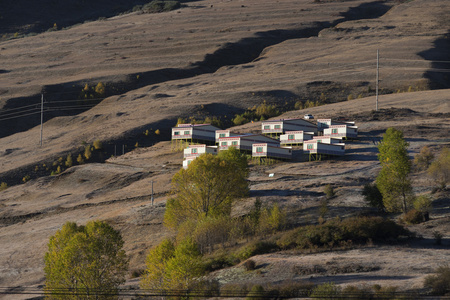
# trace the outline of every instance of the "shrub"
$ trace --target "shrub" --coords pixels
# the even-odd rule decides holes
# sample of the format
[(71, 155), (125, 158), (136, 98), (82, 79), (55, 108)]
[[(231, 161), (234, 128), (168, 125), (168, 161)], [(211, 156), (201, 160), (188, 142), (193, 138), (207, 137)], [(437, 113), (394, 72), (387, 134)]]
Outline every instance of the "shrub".
[(428, 169), (428, 174), (434, 179), (437, 186), (442, 190), (446, 188), (446, 186), (450, 180), (450, 148), (447, 147), (442, 149), (440, 154), (434, 162), (430, 166)]
[(104, 84), (101, 82), (100, 82), (96, 85), (95, 90), (95, 96), (98, 97), (104, 97), (106, 92), (106, 88)]
[(236, 115), (236, 117), (232, 120), (233, 124), (237, 126), (240, 125), (250, 122), (242, 115)]
[(297, 281), (293, 282), (291, 281), (287, 281), (281, 283), (274, 287), (279, 292), (279, 296), (282, 298), (298, 298), (303, 297), (305, 292), (310, 292), (315, 286), (313, 283), (304, 281)]
[(142, 6), (142, 11), (146, 13), (153, 13), (164, 12), (174, 10), (180, 8), (181, 6), (179, 1), (166, 1), (154, 0)]
[(102, 143), (100, 140), (95, 140), (93, 143), (94, 149), (97, 150), (101, 150), (103, 148)]
[(450, 268), (447, 264), (446, 266), (440, 266), (436, 271), (437, 275), (428, 275), (425, 279), (424, 286), (425, 288), (429, 288), (431, 289), (433, 294), (438, 295), (445, 295), (450, 292)]
[[(322, 221), (324, 221), (324, 218), (325, 216), (328, 212), (329, 211), (328, 206), (328, 201), (326, 199), (322, 199), (324, 200), (321, 200), (319, 208), (319, 216)], [(322, 223), (324, 222), (319, 222)]]
[(160, 130), (158, 129), (156, 129), (155, 132), (156, 135), (160, 135)]
[(314, 288), (313, 289), (310, 295), (310, 297), (318, 299), (335, 299), (341, 295), (341, 288), (332, 282), (328, 283), (324, 283), (319, 285)]
[(296, 110), (300, 110), (303, 109), (303, 103), (301, 101), (297, 101), (294, 106), (294, 107)]
[(256, 264), (254, 260), (249, 259), (244, 262), (244, 267), (245, 267), (247, 271), (251, 271), (256, 269)]
[(411, 210), (404, 214), (403, 219), (402, 217), (403, 222), (407, 223), (408, 224), (417, 224), (421, 223), (425, 221), (425, 218), (424, 213), (421, 212), (415, 209), (411, 209)]
[(319, 225), (311, 225), (298, 228), (287, 233), (280, 238), (277, 243), (279, 247), (284, 249), (293, 248), (299, 248), (304, 249), (322, 247), (328, 247), (331, 245), (344, 245), (349, 242), (361, 244), (366, 243), (370, 240), (384, 242), (390, 239), (396, 239), (402, 236), (411, 236), (412, 234), (403, 227), (390, 220), (387, 220), (380, 217), (353, 217), (343, 220), (335, 219)]
[(335, 196), (335, 192), (333, 187), (329, 184), (327, 186), (326, 184), (324, 191), (328, 199), (330, 199), (334, 197)]
[(260, 211), (258, 218), (258, 232), (264, 235), (268, 233), (274, 233), (279, 230), (285, 227), (286, 214), (284, 211), (279, 209), (278, 204), (274, 204), (272, 207), (266, 208)]
[(1, 182), (0, 187), (0, 191), (6, 190), (8, 187), (7, 183), (3, 182)]
[(79, 154), (77, 158), (78, 165), (79, 164), (83, 164), (84, 162), (84, 160), (81, 154)]
[(429, 148), (430, 147), (425, 146), (421, 148), (420, 153), (417, 154), (414, 158), (414, 163), (420, 171), (428, 168), (434, 158), (434, 156)]
[(30, 180), (30, 176), (29, 175), (25, 175), (22, 179), (23, 183), (25, 183)]
[(70, 153), (67, 157), (66, 161), (65, 162), (65, 166), (69, 168), (72, 167), (73, 163), (72, 157)]
[(278, 250), (279, 248), (276, 243), (272, 242), (264, 241), (256, 241), (244, 247), (238, 252), (238, 257), (242, 260), (244, 260), (256, 255), (262, 254), (269, 253), (275, 250)]
[(265, 299), (266, 297), (265, 298), (264, 288), (260, 285), (254, 285), (251, 289), (247, 295), (246, 299), (255, 299), (253, 300)]
[(205, 259), (204, 257), (204, 267), (207, 272), (211, 272), (217, 270), (232, 266), (237, 264), (240, 263), (240, 259), (235, 256), (234, 253), (230, 253), (227, 251), (222, 250), (215, 253), (214, 253), (212, 257)]
[(414, 208), (419, 211), (423, 213), (429, 213), (432, 207), (432, 200), (429, 195), (420, 195), (422, 196), (417, 197), (413, 203)]
[(441, 245), (442, 243), (442, 239), (443, 235), (442, 233), (438, 231), (434, 231), (433, 234), (434, 239), (435, 237), (435, 241), (436, 245)]
[(89, 160), (90, 159), (92, 155), (91, 147), (92, 146), (88, 145), (85, 147), (84, 156), (87, 159), (85, 160)]

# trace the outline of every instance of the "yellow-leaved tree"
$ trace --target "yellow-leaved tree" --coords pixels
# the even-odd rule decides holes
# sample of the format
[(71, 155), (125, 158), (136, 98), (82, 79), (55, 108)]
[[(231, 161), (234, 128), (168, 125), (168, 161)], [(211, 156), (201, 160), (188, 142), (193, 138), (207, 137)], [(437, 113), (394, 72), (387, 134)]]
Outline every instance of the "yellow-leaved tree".
[(187, 169), (182, 169), (172, 178), (172, 192), (177, 195), (167, 202), (164, 218), (165, 225), (175, 229), (181, 224), (188, 220), (199, 220), (204, 217), (230, 215), (232, 202), (238, 199), (244, 197), (248, 194), (248, 183), (246, 179), (248, 175), (247, 162), (247, 158), (235, 148), (230, 148), (229, 150), (220, 152), (219, 155), (205, 154), (201, 155), (191, 163)]
[(125, 252), (122, 248), (124, 243), (119, 232), (103, 221), (92, 221), (83, 226), (79, 226), (75, 223), (68, 222), (49, 239), (48, 250), (45, 256), (45, 289), (50, 299), (109, 299), (118, 293), (118, 287), (125, 282), (125, 277), (128, 267), (128, 260)]

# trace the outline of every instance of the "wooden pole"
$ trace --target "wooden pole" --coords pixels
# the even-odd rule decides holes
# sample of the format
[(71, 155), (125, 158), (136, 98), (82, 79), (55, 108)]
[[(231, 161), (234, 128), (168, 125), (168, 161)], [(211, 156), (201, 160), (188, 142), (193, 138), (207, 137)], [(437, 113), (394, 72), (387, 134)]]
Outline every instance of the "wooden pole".
[(41, 119), (40, 136), (40, 147), (42, 147), (43, 141), (43, 107), (44, 97), (42, 92), (41, 95)]
[(379, 51), (377, 48), (377, 61), (376, 78), (376, 111), (378, 111), (378, 98), (379, 92), (378, 94), (379, 84)]

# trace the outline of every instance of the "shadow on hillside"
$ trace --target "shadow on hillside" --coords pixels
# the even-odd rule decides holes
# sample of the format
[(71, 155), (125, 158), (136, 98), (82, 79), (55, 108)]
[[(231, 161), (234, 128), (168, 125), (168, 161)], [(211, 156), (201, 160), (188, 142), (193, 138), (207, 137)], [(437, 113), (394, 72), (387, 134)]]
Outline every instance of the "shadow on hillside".
[(424, 76), (429, 79), (431, 83), (430, 86), (431, 89), (444, 89), (450, 87), (450, 81), (447, 74), (450, 68), (450, 29), (443, 37), (434, 41), (434, 47), (425, 51), (419, 53), (420, 56), (427, 60), (432, 61), (430, 70), (425, 72)]
[(328, 283), (331, 281), (337, 284), (351, 283), (353, 282), (362, 280), (367, 281), (372, 281), (395, 280), (405, 280), (410, 279), (415, 277), (411, 276), (400, 276), (402, 275), (394, 276), (396, 275), (390, 276), (381, 276), (373, 275), (360, 274), (356, 275), (335, 275), (315, 277), (309, 280), (318, 283)]
[[(221, 67), (248, 63), (257, 59), (265, 48), (278, 44), (290, 39), (309, 38), (315, 36), (322, 30), (349, 20), (373, 18), (379, 17), (388, 11), (390, 7), (379, 1), (371, 3), (366, 3), (359, 6), (350, 8), (347, 12), (342, 14), (343, 17), (333, 22), (314, 22), (301, 28), (290, 30), (272, 30), (256, 33), (255, 36), (244, 38), (234, 43), (229, 43), (212, 53), (206, 55), (202, 61), (196, 62), (185, 68), (166, 68), (127, 75), (126, 81), (118, 82), (112, 78), (91, 78), (88, 83), (95, 84), (102, 82), (114, 87), (116, 95), (147, 86), (169, 81), (188, 78), (217, 71)], [(30, 97), (9, 99), (3, 109), (15, 109), (29, 105), (35, 105), (33, 113), (19, 118), (4, 118), (5, 114), (0, 114), (0, 138), (8, 135), (27, 130), (39, 124), (41, 119), (39, 110), (40, 100), (40, 94)], [(47, 86), (43, 89), (48, 93), (45, 100), (49, 105), (52, 101), (70, 100), (77, 99), (87, 80)], [(74, 103), (67, 103), (66, 107), (44, 114), (44, 122), (58, 116), (66, 116), (79, 114), (89, 109), (97, 103), (85, 107), (85, 109), (78, 107), (74, 109), (69, 108)], [(92, 16), (77, 15), (79, 8), (72, 9), (70, 8), (78, 2), (74, 1), (61, 3), (56, 0), (45, 0), (57, 2), (47, 14), (64, 7), (67, 14), (71, 13), (76, 14), (78, 18), (91, 18)], [(105, 0), (98, 0), (89, 4), (90, 8), (88, 11), (94, 13), (102, 10), (96, 6), (105, 4)], [(132, 2), (116, 0), (117, 3), (129, 6), (139, 4), (141, 0), (130, 1)], [(11, 7), (3, 9), (9, 11), (26, 0), (17, 0)], [(39, 2), (39, 9), (45, 9), (49, 4)], [(52, 17), (52, 24), (42, 25), (48, 28), (52, 26), (55, 21)], [(61, 15), (62, 20), (67, 16), (63, 14), (53, 13), (51, 15)], [(108, 0), (106, 7), (111, 9), (112, 3)], [(25, 10), (33, 6), (29, 4), (24, 5)], [(17, 18), (17, 26), (24, 21)], [(37, 24), (43, 20), (34, 20)], [(181, 110), (178, 114), (182, 116)], [(64, 22), (57, 25), (63, 25)]]
[[(376, 161), (378, 160), (377, 156), (377, 152), (376, 148), (368, 148), (368, 149), (361, 151), (361, 149), (352, 149), (346, 150), (344, 158), (345, 161)], [(373, 153), (372, 155), (366, 154), (360, 154), (363, 153)], [(351, 151), (354, 150), (354, 152)]]
[(267, 189), (263, 190), (250, 190), (250, 197), (256, 197), (277, 196), (293, 196), (312, 197), (317, 197), (324, 196), (324, 193), (320, 192), (316, 192), (295, 190), (275, 189)]

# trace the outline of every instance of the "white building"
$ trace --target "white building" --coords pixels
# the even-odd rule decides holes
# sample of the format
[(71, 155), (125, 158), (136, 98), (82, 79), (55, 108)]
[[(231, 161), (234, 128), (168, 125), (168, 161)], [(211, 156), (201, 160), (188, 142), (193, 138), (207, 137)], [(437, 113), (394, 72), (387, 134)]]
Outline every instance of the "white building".
[(309, 154), (330, 155), (341, 156), (345, 154), (345, 144), (343, 143), (338, 143), (328, 144), (323, 142), (319, 142), (319, 140), (315, 139), (307, 141), (306, 140), (303, 144), (303, 151), (305, 154)]
[(263, 135), (255, 134), (248, 134), (244, 135), (241, 135), (225, 137), (218, 137), (219, 146), (219, 150), (226, 150), (230, 147), (234, 147), (240, 150), (248, 151), (248, 152), (252, 151), (252, 145), (256, 143), (266, 143), (272, 146), (279, 147), (280, 143), (279, 141)]
[(356, 126), (344, 125), (331, 125), (330, 127), (326, 128), (323, 129), (323, 135), (325, 136), (329, 136), (333, 138), (338, 138), (347, 139), (351, 138), (352, 139), (357, 138), (358, 134), (358, 127)]
[(277, 135), (282, 134), (288, 131), (303, 131), (317, 133), (317, 126), (309, 121), (302, 119), (281, 119), (279, 120), (273, 120), (263, 121), (261, 124), (261, 129), (263, 134), (273, 134)]
[(343, 143), (342, 138), (338, 137), (324, 136), (315, 136), (311, 139), (313, 140), (317, 140), (319, 142), (328, 144), (332, 144)]
[(180, 124), (176, 127), (172, 127), (172, 140), (176, 140), (205, 141), (213, 143), (215, 142), (215, 132), (221, 129), (216, 127), (209, 124)]
[(355, 126), (355, 122), (351, 121), (344, 121), (346, 122), (340, 121), (334, 121), (331, 119), (318, 119), (317, 122), (317, 126), (318, 130), (322, 132), (325, 128), (328, 128), (333, 125), (344, 125)]
[(215, 133), (215, 140), (217, 144), (219, 142), (219, 138), (221, 138), (233, 136), (239, 136), (239, 134), (230, 133), (232, 132), (229, 130), (217, 130)]
[(280, 135), (280, 144), (283, 145), (287, 145), (302, 144), (304, 140), (309, 140), (313, 139), (314, 135), (314, 132), (294, 131), (286, 131), (285, 134)]
[(291, 159), (292, 157), (292, 148), (290, 147), (278, 147), (272, 146), (266, 143), (262, 143), (256, 144), (256, 143), (252, 145), (252, 157), (264, 157), (282, 159)]
[(189, 164), (199, 156), (203, 154), (208, 153), (215, 155), (218, 153), (218, 147), (216, 146), (209, 146), (202, 144), (204, 145), (189, 145), (185, 150), (184, 148), (184, 153), (183, 168), (187, 168)]

